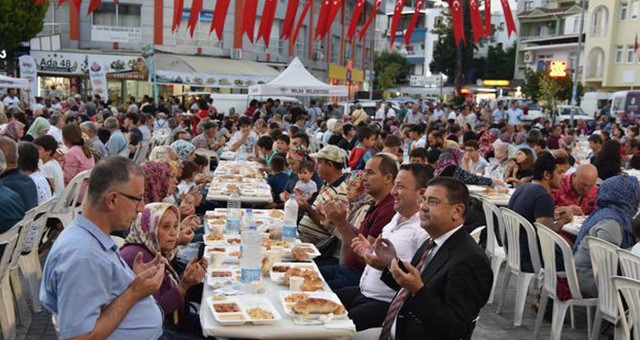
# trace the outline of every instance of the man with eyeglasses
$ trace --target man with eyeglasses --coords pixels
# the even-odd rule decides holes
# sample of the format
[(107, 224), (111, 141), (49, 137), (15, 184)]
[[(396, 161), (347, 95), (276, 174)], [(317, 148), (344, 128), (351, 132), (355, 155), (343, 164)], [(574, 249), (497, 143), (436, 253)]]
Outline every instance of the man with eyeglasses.
[(420, 225), (428, 233), (429, 237), (414, 254), (411, 261), (399, 259), (396, 252), (400, 250), (395, 244), (384, 239), (377, 240), (374, 249), (376, 260), (386, 265), (381, 277), (384, 283), (398, 292), (394, 297), (385, 315), (380, 336), (380, 340), (429, 339), (470, 339), (475, 325), (475, 321), (481, 309), (487, 302), (491, 288), (493, 275), (487, 258), (483, 251), (462, 227), (469, 199), (469, 192), (465, 184), (455, 179), (444, 177), (437, 177), (430, 181), (420, 200)]
[(44, 267), (40, 299), (44, 307), (58, 317), (61, 338), (158, 339), (162, 334), (163, 313), (151, 295), (160, 287), (164, 277), (164, 264), (159, 253), (153, 261), (144, 264), (141, 253), (137, 254), (132, 271), (121, 257), (117, 247), (109, 234), (127, 229), (143, 208), (144, 172), (132, 161), (123, 157), (111, 156), (100, 161), (92, 171), (84, 209), (60, 235), (53, 245)]
[(381, 274), (388, 264), (378, 259), (373, 251), (375, 245), (384, 240), (385, 244), (393, 244), (399, 258), (409, 260), (420, 246), (428, 237), (427, 233), (420, 227), (419, 208), (418, 200), (423, 193), (428, 182), (434, 175), (422, 164), (405, 164), (400, 167), (391, 190), (391, 195), (393, 199), (393, 208), (396, 213), (391, 220), (382, 230), (382, 235), (372, 242), (369, 238), (361, 234), (352, 240), (351, 245), (354, 253), (365, 261), (366, 265), (361, 277), (359, 286), (348, 287), (335, 291), (345, 306), (358, 331), (378, 327), (382, 324), (388, 308), (396, 292), (380, 280)]

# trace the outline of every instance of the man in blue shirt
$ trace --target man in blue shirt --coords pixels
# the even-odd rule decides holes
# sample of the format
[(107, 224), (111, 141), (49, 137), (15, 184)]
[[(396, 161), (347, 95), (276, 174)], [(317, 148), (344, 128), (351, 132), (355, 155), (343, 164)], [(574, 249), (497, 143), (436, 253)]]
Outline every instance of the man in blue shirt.
[(111, 135), (106, 145), (109, 155), (128, 155), (129, 151), (129, 145), (127, 140), (123, 133), (119, 129), (119, 123), (116, 117), (110, 117), (105, 120), (104, 126), (111, 134)]
[[(5, 232), (12, 228), (12, 227), (24, 217), (25, 213), (23, 202), (19, 195), (12, 190), (2, 184), (0, 180), (0, 207), (3, 207), (0, 210), (0, 234)], [(4, 172), (6, 165), (5, 157), (2, 151), (0, 149), (0, 175)]]
[(103, 159), (94, 168), (90, 177), (85, 207), (82, 214), (77, 215), (71, 225), (62, 232), (52, 247), (44, 267), (40, 296), (43, 306), (58, 317), (61, 338), (122, 339), (158, 339), (162, 334), (163, 312), (151, 296), (160, 286), (164, 277), (164, 264), (159, 253), (152, 262), (143, 263), (141, 253), (136, 257), (132, 271), (119, 254), (117, 246), (110, 237), (110, 233), (127, 229), (143, 208), (144, 172), (131, 161), (123, 157), (116, 156)]
[(37, 206), (38, 202), (37, 188), (34, 181), (28, 176), (21, 173), (17, 166), (18, 154), (16, 142), (6, 137), (0, 137), (0, 149), (3, 153), (6, 161), (6, 168), (0, 176), (0, 180), (2, 184), (19, 195), (24, 206), (27, 211)]

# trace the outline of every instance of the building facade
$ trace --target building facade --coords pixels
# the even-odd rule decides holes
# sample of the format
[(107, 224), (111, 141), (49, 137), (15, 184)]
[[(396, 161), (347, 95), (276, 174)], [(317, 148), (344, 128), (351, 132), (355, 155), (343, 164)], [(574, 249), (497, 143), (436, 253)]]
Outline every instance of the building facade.
[(584, 86), (588, 89), (611, 91), (627, 89), (640, 86), (640, 51), (637, 46), (640, 32), (640, 1), (636, 0), (627, 1), (617, 0), (590, 0), (588, 14), (585, 22), (587, 37), (585, 47), (585, 72), (583, 76)]
[[(31, 54), (36, 60), (40, 77), (40, 89), (45, 92), (53, 89), (69, 94), (86, 93), (87, 79), (86, 72), (88, 59), (99, 55), (105, 63), (109, 85), (109, 98), (120, 103), (130, 96), (138, 97), (152, 92), (151, 75), (156, 74), (160, 87), (160, 93), (165, 95), (203, 89), (218, 92), (244, 92), (249, 85), (273, 79), (296, 55), (318, 79), (335, 84), (351, 85), (353, 91), (366, 90), (368, 85), (364, 70), (371, 67), (375, 24), (371, 25), (363, 41), (355, 39), (351, 42), (346, 41), (346, 33), (355, 5), (354, 1), (344, 1), (328, 34), (322, 39), (315, 39), (315, 29), (321, 5), (321, 0), (313, 0), (295, 43), (291, 45), (289, 40), (279, 40), (288, 1), (278, 0), (268, 48), (262, 39), (253, 43), (241, 32), (245, 9), (243, 0), (233, 1), (229, 7), (221, 41), (210, 30), (215, 0), (205, 0), (192, 37), (186, 26), (190, 14), (191, 0), (185, 1), (181, 24), (177, 32), (172, 32), (173, 0), (105, 0), (94, 13), (86, 15), (89, 1), (84, 1), (79, 12), (67, 2), (58, 8), (51, 5), (45, 21), (45, 29), (31, 43)], [(153, 63), (146, 63), (142, 55), (143, 46), (153, 48)], [(360, 28), (373, 8), (373, 0), (368, 0), (359, 24)], [(257, 33), (265, 0), (260, 0), (258, 6), (255, 27)], [(299, 0), (297, 20), (306, 1)]]

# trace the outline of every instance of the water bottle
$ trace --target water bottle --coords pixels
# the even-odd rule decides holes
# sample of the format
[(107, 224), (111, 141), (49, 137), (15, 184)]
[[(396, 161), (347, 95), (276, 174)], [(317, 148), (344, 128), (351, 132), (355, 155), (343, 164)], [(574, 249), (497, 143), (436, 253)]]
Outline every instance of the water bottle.
[(236, 151), (235, 158), (235, 160), (240, 162), (243, 163), (247, 158), (247, 154), (246, 154), (244, 146), (240, 146)]
[(241, 205), (240, 196), (237, 190), (233, 190), (228, 200), (227, 207), (226, 234), (236, 235), (240, 233), (241, 219)]
[(245, 284), (261, 280), (261, 269), (263, 256), (262, 253), (262, 237), (258, 232), (256, 226), (252, 225), (241, 236), (241, 256), (240, 260), (241, 274), (241, 282)]
[(248, 230), (251, 226), (256, 226), (253, 214), (252, 209), (247, 209), (244, 215), (242, 223), (242, 232), (244, 232)]
[(286, 202), (284, 207), (285, 215), (284, 223), (282, 229), (282, 239), (285, 241), (292, 242), (296, 240), (297, 236), (297, 225), (298, 209), (298, 205), (295, 199), (295, 194), (291, 194), (289, 200)]

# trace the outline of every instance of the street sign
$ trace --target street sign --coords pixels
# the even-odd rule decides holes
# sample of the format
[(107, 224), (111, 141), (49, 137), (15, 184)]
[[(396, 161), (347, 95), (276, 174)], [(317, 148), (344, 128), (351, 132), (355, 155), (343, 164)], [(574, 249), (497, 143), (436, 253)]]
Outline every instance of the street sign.
[(562, 78), (567, 76), (567, 65), (566, 61), (551, 61), (550, 66), (550, 71), (549, 76), (553, 78)]

